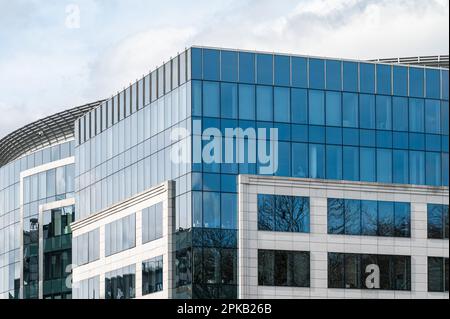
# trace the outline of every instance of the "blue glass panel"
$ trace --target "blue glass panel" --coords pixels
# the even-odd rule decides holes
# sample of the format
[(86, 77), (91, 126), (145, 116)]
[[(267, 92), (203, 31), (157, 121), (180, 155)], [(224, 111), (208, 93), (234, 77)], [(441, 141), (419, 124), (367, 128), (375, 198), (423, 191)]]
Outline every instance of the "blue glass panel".
[(441, 77), (442, 75), (441, 85), (442, 99), (447, 100), (449, 99), (449, 71), (447, 70), (441, 70)]
[(297, 142), (308, 142), (308, 128), (310, 128), (306, 125), (293, 125), (291, 126), (292, 130), (292, 141)]
[(256, 86), (257, 115), (257, 121), (273, 121), (273, 86)]
[(352, 93), (343, 93), (343, 126), (346, 127), (350, 127), (357, 128), (358, 126), (359, 121), (358, 108), (358, 94)]
[(290, 141), (291, 139), (291, 125), (287, 124), (279, 123), (275, 123), (273, 127), (278, 129), (278, 136), (279, 140), (286, 141)]
[(344, 91), (354, 92), (358, 92), (358, 64), (353, 62), (343, 62), (343, 87)]
[(309, 144), (309, 177), (312, 178), (317, 178), (321, 179), (325, 178), (325, 149), (324, 145), (313, 144)]
[(362, 130), (361, 128), (360, 133), (360, 144), (361, 146), (370, 147), (375, 147), (376, 145), (376, 131), (374, 130)]
[(377, 147), (388, 148), (392, 148), (392, 132), (390, 131), (377, 131)]
[(202, 116), (202, 82), (200, 81), (192, 81), (192, 115), (195, 116)]
[(320, 89), (324, 89), (325, 87), (325, 75), (324, 64), (324, 60), (318, 59), (309, 59), (309, 87), (311, 88)]
[(221, 117), (224, 118), (237, 119), (238, 113), (238, 103), (237, 88), (237, 84), (231, 83), (221, 83)]
[(202, 63), (202, 50), (197, 48), (192, 48), (191, 51), (191, 65), (192, 79), (196, 79), (201, 80), (203, 76)]
[(408, 131), (408, 102), (407, 98), (397, 97), (393, 97), (392, 104), (393, 102), (393, 112), (392, 110), (393, 118), (393, 130), (396, 131)]
[(342, 120), (341, 97), (341, 93), (329, 91), (327, 91), (326, 94), (326, 125), (331, 126), (341, 126)]
[(440, 134), (440, 128), (441, 120), (440, 118), (441, 114), (441, 110), (440, 101), (438, 100), (428, 100), (428, 98), (425, 102), (425, 129), (426, 133), (436, 134)]
[(367, 95), (361, 94), (360, 97), (360, 128), (373, 129), (375, 128), (375, 96), (373, 95)]
[(238, 79), (238, 54), (237, 52), (227, 51), (221, 51), (221, 73), (222, 81), (236, 82)]
[(383, 183), (392, 183), (392, 150), (388, 149), (377, 149), (377, 181)]
[(344, 214), (345, 222), (345, 235), (360, 235), (361, 231), (361, 208), (359, 200), (344, 200), (345, 206)]
[(398, 202), (394, 204), (394, 211), (395, 217), (394, 215), (395, 223), (395, 236), (398, 237), (410, 237), (411, 229), (411, 216), (410, 211), (411, 213), (410, 204), (408, 203), (400, 203)]
[(273, 85), (273, 55), (265, 54), (258, 54), (257, 57), (257, 83), (260, 84)]
[(426, 185), (435, 186), (440, 186), (441, 184), (441, 157), (440, 153), (428, 152), (426, 152)]
[(307, 88), (308, 84), (307, 73), (307, 60), (306, 58), (296, 57), (292, 57), (291, 61), (292, 65), (292, 86), (296, 87)]
[(425, 183), (425, 154), (424, 152), (414, 151), (410, 151), (409, 156), (409, 170), (410, 184), (420, 185), (424, 185)]
[(206, 228), (220, 228), (221, 223), (220, 218), (221, 201), (220, 197), (220, 193), (204, 192), (203, 195), (203, 226)]
[(203, 116), (210, 117), (220, 117), (220, 105), (219, 82), (209, 82), (203, 81)]
[(192, 189), (198, 191), (204, 190), (203, 189), (203, 178), (201, 173), (192, 173)]
[(327, 220), (328, 228), (328, 234), (344, 234), (345, 226), (345, 219), (344, 214), (345, 208), (344, 199), (336, 199), (328, 198), (327, 202), (328, 212), (328, 222)]
[(425, 148), (425, 136), (424, 134), (414, 133), (410, 133), (409, 136), (409, 148), (413, 150), (424, 150)]
[(245, 83), (255, 83), (255, 55), (251, 53), (239, 52), (239, 81)]
[(380, 201), (378, 204), (378, 236), (390, 237), (394, 237), (394, 202), (384, 202)]
[(276, 176), (290, 176), (291, 162), (291, 146), (289, 142), (279, 142), (279, 154), (278, 169), (275, 173)]
[(203, 76), (204, 80), (211, 80), (216, 81), (220, 80), (220, 51), (216, 50), (208, 49), (204, 49), (203, 52)]
[(409, 168), (408, 155), (408, 151), (404, 150), (394, 150), (393, 153), (393, 182), (395, 183), (404, 184), (408, 184), (409, 178), (408, 179)]
[(377, 236), (378, 232), (378, 201), (361, 200), (361, 235), (368, 236)]
[(377, 94), (381, 94), (390, 95), (391, 93), (391, 66), (387, 65), (378, 64), (377, 67)]
[(274, 87), (274, 120), (277, 122), (290, 122), (290, 118), (291, 112), (290, 107), (290, 89), (288, 88)]
[(426, 134), (425, 139), (425, 149), (428, 151), (433, 151), (440, 152), (441, 150), (441, 137), (440, 135), (436, 135)]
[(393, 132), (393, 147), (395, 148), (404, 149), (408, 149), (409, 147), (409, 134), (406, 132)]
[(236, 175), (232, 175), (222, 174), (221, 177), (221, 191), (224, 192), (233, 192), (233, 193), (237, 191), (237, 177)]
[(434, 69), (426, 69), (426, 97), (429, 98), (440, 99), (441, 96), (440, 91), (440, 70)]
[(343, 131), (343, 144), (346, 145), (355, 146), (359, 146), (359, 130), (357, 129), (344, 128)]
[(326, 130), (326, 143), (329, 144), (336, 144), (341, 145), (342, 143), (342, 130), (341, 128), (333, 127), (327, 127)]
[(408, 94), (408, 68), (403, 66), (393, 66), (393, 94), (396, 95), (403, 96), (407, 96)]
[(221, 229), (237, 229), (237, 195), (233, 194), (221, 193)]
[(325, 99), (324, 92), (322, 91), (310, 90), (309, 93), (309, 124), (314, 125), (324, 125), (325, 121)]
[(360, 63), (360, 92), (363, 93), (375, 93), (375, 65), (373, 64), (364, 63)]
[(424, 97), (424, 70), (425, 69), (421, 68), (410, 67), (409, 70), (409, 95), (412, 97)]
[(409, 130), (415, 132), (424, 132), (424, 100), (422, 99), (409, 99)]
[(307, 90), (303, 89), (291, 89), (291, 109), (292, 115), (291, 117), (292, 123), (301, 124), (308, 124), (308, 118), (307, 95)]
[(376, 97), (376, 128), (382, 130), (391, 130), (392, 128), (392, 116), (391, 101), (391, 97), (389, 96), (383, 96), (379, 95), (377, 96)]
[(343, 180), (358, 181), (359, 179), (359, 148), (357, 147), (344, 146), (343, 149)]
[(327, 179), (331, 179), (340, 180), (342, 179), (342, 146), (327, 145), (326, 150), (326, 175)]
[(239, 84), (239, 119), (246, 120), (255, 120), (255, 88), (253, 85), (249, 85)]
[(220, 178), (220, 174), (206, 173), (204, 173), (203, 176), (203, 190), (206, 191), (220, 191), (221, 183)]
[(447, 153), (442, 153), (442, 185), (445, 186), (449, 186), (449, 154)]
[(441, 151), (446, 152), (450, 151), (449, 150), (449, 137), (446, 135), (442, 135), (441, 138)]
[(274, 58), (275, 68), (274, 66), (275, 74), (275, 85), (284, 86), (289, 86), (290, 84), (290, 58), (287, 56), (280, 56), (276, 55)]
[(441, 128), (442, 134), (447, 135), (449, 135), (449, 103), (447, 102), (441, 102)]
[(360, 175), (361, 181), (371, 182), (375, 182), (376, 180), (376, 162), (375, 149), (373, 148), (360, 148)]
[(292, 176), (294, 177), (298, 177), (307, 178), (308, 176), (308, 144), (304, 143), (292, 143)]
[(341, 75), (341, 61), (327, 60), (326, 63), (326, 86), (327, 90), (333, 90), (340, 91), (342, 86)]
[(309, 126), (309, 141), (312, 143), (325, 143), (325, 127), (321, 126)]

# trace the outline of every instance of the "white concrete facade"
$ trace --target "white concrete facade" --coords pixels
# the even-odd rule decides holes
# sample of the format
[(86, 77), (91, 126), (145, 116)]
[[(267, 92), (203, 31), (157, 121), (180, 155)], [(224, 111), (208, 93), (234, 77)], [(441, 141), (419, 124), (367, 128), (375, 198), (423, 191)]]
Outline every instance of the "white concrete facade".
[[(111, 271), (117, 270), (127, 266), (134, 265), (136, 270), (135, 279), (136, 298), (149, 299), (166, 299), (172, 297), (172, 267), (173, 263), (172, 259), (173, 245), (174, 213), (173, 198), (174, 186), (173, 182), (168, 181), (100, 212), (72, 224), (73, 238), (96, 229), (100, 229), (100, 258), (93, 262), (73, 268), (73, 284), (96, 276), (100, 277), (100, 299), (105, 299), (105, 274)], [(110, 223), (132, 214), (136, 213), (136, 247), (105, 257), (105, 226)], [(163, 256), (163, 290), (159, 292), (142, 296), (142, 262), (158, 256)], [(142, 239), (142, 210), (161, 202), (163, 203), (162, 238), (143, 244)]]
[[(449, 195), (448, 187), (434, 187), (323, 180), (240, 175), (239, 180), (239, 194), (238, 223), (239, 227), (238, 252), (238, 270), (239, 298), (290, 298), (384, 298), (388, 299), (405, 298), (450, 298), (448, 293), (434, 293), (428, 292), (427, 262), (429, 257), (449, 257), (449, 240), (427, 239), (427, 204), (448, 204)], [(336, 235), (327, 235), (327, 198), (407, 202), (411, 204), (411, 238), (396, 238)], [(328, 289), (328, 269), (327, 256), (328, 252), (411, 256), (411, 291), (362, 290), (346, 289)], [(258, 231), (257, 194), (301, 196), (310, 197), (310, 233), (289, 233)], [(258, 249), (300, 251), (310, 251), (310, 288), (272, 287), (258, 285)]]

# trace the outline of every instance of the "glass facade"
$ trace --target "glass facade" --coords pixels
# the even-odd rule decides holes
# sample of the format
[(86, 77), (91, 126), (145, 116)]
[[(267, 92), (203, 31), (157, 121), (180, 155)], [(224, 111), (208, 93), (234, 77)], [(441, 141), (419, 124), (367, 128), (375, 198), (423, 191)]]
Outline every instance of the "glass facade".
[(431, 239), (449, 239), (449, 205), (428, 204), (427, 208), (428, 216), (427, 220), (428, 238)]
[(142, 242), (145, 243), (156, 240), (162, 237), (162, 225), (163, 207), (162, 203), (158, 203), (148, 208), (145, 208), (142, 212)]
[(449, 292), (449, 258), (435, 257), (428, 257), (428, 292)]
[(146, 295), (158, 292), (163, 290), (163, 257), (159, 256), (146, 261), (142, 263), (142, 295)]
[(131, 265), (114, 271), (108, 272), (105, 276), (105, 299), (130, 299), (135, 298), (135, 265)]

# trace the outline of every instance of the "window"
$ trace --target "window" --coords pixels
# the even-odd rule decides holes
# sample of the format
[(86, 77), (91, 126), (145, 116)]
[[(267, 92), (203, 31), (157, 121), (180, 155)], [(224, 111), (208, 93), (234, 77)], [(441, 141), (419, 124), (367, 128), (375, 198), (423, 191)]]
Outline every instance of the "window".
[(292, 177), (302, 177), (307, 178), (309, 174), (308, 167), (308, 144), (302, 143), (292, 143), (292, 152), (291, 154), (292, 158), (291, 163), (292, 161)]
[(100, 299), (100, 280), (99, 276), (97, 276), (78, 282), (76, 288), (73, 288), (73, 299)]
[(426, 74), (426, 97), (429, 98), (433, 98), (438, 99), (441, 97), (440, 90), (440, 71), (436, 69), (427, 69), (425, 70)]
[(203, 76), (204, 80), (211, 80), (216, 81), (220, 80), (220, 51), (209, 49), (203, 49)]
[(237, 119), (238, 113), (238, 105), (237, 88), (237, 84), (227, 83), (221, 83), (221, 118)]
[(448, 205), (428, 204), (427, 208), (428, 220), (428, 238), (433, 239), (449, 239), (449, 210)]
[[(201, 80), (203, 76), (203, 72), (202, 67), (203, 55), (202, 57), (203, 50), (198, 48), (192, 48), (191, 51), (191, 65), (192, 79), (196, 79)], [(152, 97), (156, 97), (156, 93), (154, 96), (152, 93)]]
[(358, 64), (353, 62), (343, 62), (343, 87), (344, 91), (354, 92), (358, 92)]
[(410, 184), (420, 185), (424, 185), (425, 183), (425, 154), (424, 152), (414, 151), (410, 151), (409, 154), (409, 174)]
[(142, 210), (142, 243), (144, 244), (148, 242), (156, 240), (162, 238), (163, 234), (162, 232), (163, 224), (162, 226), (163, 220), (163, 203), (161, 202), (156, 204)]
[(135, 298), (135, 265), (130, 265), (130, 266), (122, 268), (121, 269), (106, 273), (105, 278), (105, 299), (130, 299)]
[(397, 97), (393, 97), (393, 109), (392, 113), (393, 117), (393, 130), (396, 131), (408, 131), (408, 100), (405, 98)]
[(257, 83), (260, 84), (273, 85), (273, 56), (268, 54), (258, 54), (257, 57)]
[[(352, 254), (348, 254), (328, 252), (328, 288), (353, 289), (374, 289), (411, 291), (411, 256), (405, 256), (372, 255)], [(378, 266), (380, 281), (373, 278), (376, 274), (373, 266)]]
[(360, 63), (360, 92), (363, 93), (375, 93), (375, 65), (373, 64), (364, 63)]
[(136, 230), (135, 223), (135, 214), (130, 215), (109, 224), (105, 225), (105, 234), (106, 238), (105, 247), (106, 251), (105, 252), (106, 256), (109, 256), (131, 248), (135, 247)]
[(255, 89), (253, 85), (247, 85), (239, 84), (239, 119), (244, 120), (255, 120)]
[(307, 69), (307, 60), (306, 58), (296, 57), (292, 57), (292, 86), (297, 87), (303, 88), (307, 88), (308, 86)]
[[(221, 229), (237, 229), (237, 195), (229, 193), (221, 193)], [(222, 179), (223, 181), (223, 176)]]
[(312, 125), (324, 125), (325, 121), (325, 100), (324, 91), (310, 90), (309, 93), (309, 124)]
[(331, 179), (340, 180), (342, 179), (342, 146), (327, 145), (326, 150), (326, 175), (327, 179)]
[(393, 181), (394, 183), (403, 184), (408, 184), (409, 176), (408, 177), (409, 172), (408, 151), (404, 150), (393, 150)]
[(325, 87), (325, 77), (324, 60), (316, 59), (309, 59), (309, 86), (310, 88), (319, 89), (324, 89)]
[(220, 218), (220, 204), (221, 206), (220, 197), (220, 193), (204, 192), (203, 195), (203, 214), (204, 212), (203, 221), (203, 227), (208, 228), (220, 228), (221, 223)]
[(219, 84), (216, 82), (209, 82), (203, 81), (203, 116), (208, 117), (220, 117), (220, 111)]
[(298, 232), (309, 233), (309, 198), (302, 197), (269, 195), (264, 195), (258, 194), (258, 229), (266, 231), (289, 232)]
[(142, 265), (142, 295), (146, 295), (158, 292), (163, 290), (163, 256), (159, 256), (143, 262)]
[(291, 109), (292, 113), (291, 118), (292, 123), (301, 124), (307, 124), (308, 122), (307, 90), (301, 89), (291, 89)]
[(309, 144), (309, 177), (312, 178), (316, 178), (321, 179), (325, 178), (325, 146), (320, 144)]
[(409, 67), (409, 93), (411, 97), (424, 97), (424, 69), (422, 68)]
[(99, 247), (100, 243), (100, 234), (99, 229), (97, 229), (73, 238), (73, 249), (74, 263), (79, 266), (98, 260), (100, 257)]
[(361, 94), (360, 97), (360, 127), (362, 128), (371, 129), (375, 129), (375, 97), (376, 96), (372, 95)]
[(290, 57), (286, 56), (280, 56), (276, 55), (274, 59), (275, 67), (274, 65), (275, 75), (275, 85), (284, 86), (289, 86), (290, 84)]
[[(202, 82), (198, 81), (192, 81), (192, 115), (195, 116), (202, 116)], [(152, 116), (152, 120), (157, 121), (156, 114)], [(152, 106), (152, 109), (155, 109), (155, 106)]]
[(255, 55), (251, 53), (239, 52), (239, 81), (245, 83), (255, 83)]
[(394, 95), (403, 96), (407, 96), (408, 94), (408, 68), (403, 66), (393, 66), (393, 93)]
[(257, 112), (257, 121), (273, 121), (273, 88), (270, 86), (257, 86), (256, 89)]
[(343, 148), (343, 180), (358, 181), (359, 179), (359, 150), (357, 147), (345, 146)]
[(390, 95), (391, 93), (391, 66), (387, 65), (378, 64), (376, 67), (377, 75), (377, 93), (380, 94)]
[(391, 130), (392, 128), (392, 118), (391, 101), (391, 97), (378, 95), (376, 98), (376, 128), (380, 130)]
[(441, 109), (440, 102), (437, 100), (426, 100), (425, 103), (425, 131), (426, 133), (435, 134), (440, 134), (441, 132), (440, 128), (441, 122)]
[(343, 120), (342, 118), (343, 123), (342, 123), (344, 127), (349, 127), (356, 128), (360, 125), (358, 125), (359, 121), (358, 104), (358, 95), (353, 93), (343, 93), (343, 116), (342, 114)]
[(297, 287), (310, 287), (310, 252), (291, 251), (258, 250), (258, 285), (263, 286), (274, 286)]
[(407, 237), (410, 237), (410, 203), (382, 202), (363, 200), (358, 200), (336, 199), (328, 198), (328, 234), (338, 234), (372, 236)]
[(341, 62), (339, 61), (327, 60), (326, 63), (326, 86), (327, 90), (331, 90), (340, 91), (342, 87), (341, 74)]
[(392, 181), (392, 150), (388, 149), (377, 149), (377, 181), (381, 183), (391, 183)]
[(376, 180), (376, 168), (375, 149), (373, 148), (360, 148), (360, 177), (361, 181), (371, 182), (375, 182)]
[(238, 78), (238, 54), (237, 52), (227, 51), (221, 51), (221, 73), (222, 81), (235, 82), (237, 82)]
[(274, 87), (274, 122), (290, 122), (291, 109), (290, 100), (290, 92), (289, 88)]
[(326, 125), (329, 126), (341, 126), (341, 122), (342, 122), (341, 118), (342, 114), (341, 105), (341, 94), (337, 92), (333, 92), (327, 91), (326, 94)]
[(428, 257), (428, 292), (449, 292), (449, 258), (435, 257)]
[(435, 186), (441, 186), (441, 154), (439, 153), (430, 152), (426, 152), (426, 185)]

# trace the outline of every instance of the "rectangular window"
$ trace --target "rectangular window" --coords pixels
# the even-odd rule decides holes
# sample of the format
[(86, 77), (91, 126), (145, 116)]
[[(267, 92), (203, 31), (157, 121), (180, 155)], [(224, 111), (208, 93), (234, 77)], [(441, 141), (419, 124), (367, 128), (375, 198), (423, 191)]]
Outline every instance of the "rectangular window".
[(417, 97), (421, 98), (424, 97), (424, 68), (409, 67), (409, 95), (412, 97)]
[(273, 85), (273, 55), (265, 54), (258, 54), (257, 57), (257, 84)]
[(326, 63), (326, 89), (329, 90), (341, 91), (342, 87), (341, 72), (341, 61), (327, 60)]
[(237, 84), (229, 83), (221, 83), (221, 106), (220, 104), (221, 112), (221, 118), (237, 119), (238, 113), (238, 103), (237, 88)]
[(290, 57), (286, 56), (281, 56), (277, 55), (274, 57), (274, 61), (275, 79), (274, 84), (278, 86), (289, 86), (290, 84)]
[(309, 124), (312, 125), (324, 125), (325, 121), (325, 98), (324, 91), (310, 90), (309, 93)]
[(238, 54), (237, 52), (227, 51), (221, 51), (221, 77), (222, 81), (233, 82), (237, 82), (238, 80)]
[(309, 173), (308, 168), (308, 144), (302, 143), (292, 143), (292, 150), (291, 154), (292, 160), (291, 159), (292, 165), (292, 177), (300, 177), (307, 178)]
[(257, 115), (257, 121), (273, 121), (273, 112), (274, 114), (273, 105), (273, 87), (269, 86), (256, 86), (256, 99), (257, 107), (256, 105)]
[(342, 179), (342, 147), (340, 146), (331, 145), (327, 145), (326, 150), (326, 175), (327, 179), (331, 179), (340, 180)]
[(358, 128), (359, 127), (358, 122), (359, 124), (358, 99), (358, 94), (350, 93), (343, 93), (343, 115), (342, 113), (343, 120), (342, 118), (343, 123), (342, 123), (344, 127)]
[(393, 93), (394, 95), (403, 96), (407, 96), (408, 94), (408, 68), (403, 66), (393, 66)]
[(106, 240), (105, 245), (105, 250), (106, 256), (109, 256), (131, 248), (135, 247), (136, 234), (135, 233), (136, 229), (135, 224), (135, 214), (132, 214), (123, 218), (108, 224), (105, 227)]
[(219, 81), (220, 79), (220, 51), (211, 49), (203, 49), (203, 80)]
[(297, 87), (303, 88), (307, 88), (308, 86), (307, 69), (307, 60), (306, 58), (296, 57), (292, 57), (292, 86)]
[(208, 228), (220, 228), (221, 223), (220, 216), (221, 202), (220, 197), (220, 193), (210, 192), (203, 192), (203, 214), (204, 212), (203, 221), (203, 227)]
[(341, 93), (328, 91), (326, 93), (326, 125), (329, 126), (341, 126), (342, 120), (341, 96)]
[(343, 149), (343, 179), (346, 180), (355, 181), (359, 181), (359, 148), (355, 147), (348, 146), (344, 146)]
[(377, 95), (376, 98), (376, 128), (380, 130), (391, 130), (392, 128), (392, 112), (391, 97), (389, 96), (385, 96)]
[(392, 183), (392, 150), (390, 149), (377, 149), (377, 181), (381, 183)]
[(349, 254), (328, 252), (328, 288), (353, 289), (371, 289), (411, 291), (411, 256), (370, 255), (354, 254)]
[(394, 183), (403, 184), (408, 184), (409, 178), (408, 179), (409, 170), (408, 151), (404, 150), (393, 150), (393, 181)]
[(135, 265), (131, 265), (126, 267), (113, 271), (106, 273), (105, 278), (105, 299), (132, 299), (136, 297), (135, 292)]
[(377, 94), (381, 94), (390, 95), (391, 93), (391, 66), (387, 65), (378, 64), (376, 67), (377, 79)]
[(324, 60), (318, 59), (309, 59), (309, 87), (315, 89), (324, 89), (325, 87), (325, 77)]
[(291, 119), (292, 123), (301, 124), (308, 124), (308, 111), (307, 102), (308, 104), (307, 90), (303, 89), (296, 89), (292, 88), (291, 91), (291, 113), (292, 111)]
[(294, 251), (284, 251), (262, 250), (258, 250), (258, 285), (263, 286), (305, 287), (310, 287), (310, 252)]
[(426, 97), (429, 98), (438, 99), (441, 97), (440, 90), (440, 71), (437, 69), (427, 69), (425, 70), (426, 74)]
[(163, 256), (159, 256), (143, 262), (142, 263), (142, 295), (146, 295), (158, 292), (163, 290)]
[(449, 239), (449, 205), (432, 204), (428, 204), (427, 208), (427, 212), (428, 218), (427, 217), (428, 239)]
[(163, 234), (162, 235), (163, 221), (163, 206), (162, 202), (156, 204), (142, 210), (142, 242), (143, 244), (162, 238)]
[(375, 96), (373, 95), (361, 94), (360, 97), (360, 113), (359, 111), (360, 119), (360, 126), (361, 128), (370, 129), (375, 129)]
[(283, 122), (287, 123), (290, 122), (291, 109), (290, 100), (290, 89), (288, 88), (274, 87), (274, 122)]
[(239, 52), (239, 81), (243, 83), (251, 83), (251, 84), (255, 83), (255, 55), (251, 53), (241, 52)]
[(409, 179), (410, 179), (409, 183), (411, 184), (420, 185), (424, 185), (425, 183), (425, 154), (424, 152), (416, 151), (410, 151), (409, 154)]
[(264, 195), (258, 194), (258, 229), (264, 231), (289, 232), (308, 233), (310, 220), (309, 213), (309, 198), (279, 195)]
[(360, 175), (361, 181), (371, 182), (375, 182), (376, 180), (376, 166), (375, 149), (373, 148), (360, 148)]
[(325, 178), (325, 146), (320, 144), (309, 144), (309, 177), (312, 178), (316, 178), (321, 179)]
[(426, 133), (435, 134), (440, 134), (441, 132), (440, 126), (441, 124), (441, 108), (440, 101), (438, 100), (428, 100), (428, 98), (425, 102), (425, 131)]
[(209, 82), (203, 81), (203, 116), (208, 117), (220, 117), (220, 101), (219, 82)]
[(428, 292), (449, 292), (449, 258), (437, 257), (428, 257)]
[(408, 131), (408, 102), (407, 98), (397, 97), (393, 97), (392, 102), (393, 111), (392, 109), (393, 122), (393, 130), (396, 131)]
[(255, 88), (253, 85), (249, 85), (239, 84), (239, 119), (244, 120), (255, 120)]
[(344, 91), (353, 92), (358, 92), (358, 64), (353, 62), (343, 62), (343, 87)]
[(364, 63), (360, 63), (360, 92), (363, 93), (371, 93), (371, 94), (375, 93), (375, 66), (374, 64)]

